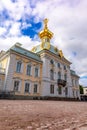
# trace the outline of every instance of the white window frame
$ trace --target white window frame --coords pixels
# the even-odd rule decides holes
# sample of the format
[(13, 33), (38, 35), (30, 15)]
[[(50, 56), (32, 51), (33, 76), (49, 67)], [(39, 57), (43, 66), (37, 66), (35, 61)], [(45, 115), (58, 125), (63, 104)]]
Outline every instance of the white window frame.
[(29, 86), (29, 89), (28, 91), (25, 91), (25, 89), (24, 90), (24, 93), (30, 93), (30, 83), (29, 82), (25, 82), (25, 87), (23, 87), (26, 88), (26, 84), (29, 84), (28, 88)]
[[(20, 90), (21, 84), (21, 80), (17, 79), (15, 79), (14, 82), (13, 90), (16, 92), (19, 92)], [(15, 82), (19, 81), (17, 82), (19, 82), (18, 89), (17, 91), (15, 88)]]
[[(22, 73), (23, 71), (23, 61), (21, 60), (17, 60), (16, 63), (16, 72), (18, 73)], [(17, 69), (18, 63), (21, 63), (20, 71)]]
[[(33, 93), (36, 94), (38, 93), (38, 85), (39, 84), (35, 83), (34, 84)], [(37, 85), (37, 92), (34, 91), (35, 89), (35, 85)]]
[[(26, 69), (26, 75), (31, 76), (32, 70), (32, 65), (31, 64), (27, 64)], [(29, 75), (27, 72), (27, 67), (30, 66), (31, 67), (30, 70)]]
[(40, 67), (39, 66), (35, 66), (35, 69), (33, 70), (38, 69), (38, 74), (36, 76), (36, 71), (34, 71), (35, 74), (34, 75), (35, 77), (39, 77), (40, 73)]

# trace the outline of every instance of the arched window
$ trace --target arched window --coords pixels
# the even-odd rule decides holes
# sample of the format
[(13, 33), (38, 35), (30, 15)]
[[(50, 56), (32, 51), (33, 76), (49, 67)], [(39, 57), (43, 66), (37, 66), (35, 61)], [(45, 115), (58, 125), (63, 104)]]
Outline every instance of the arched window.
[(58, 79), (61, 79), (61, 72), (58, 72)]
[(29, 75), (31, 75), (31, 65), (27, 65), (27, 70), (26, 74)]
[(54, 72), (51, 68), (50, 73), (50, 79), (53, 80), (54, 80)]

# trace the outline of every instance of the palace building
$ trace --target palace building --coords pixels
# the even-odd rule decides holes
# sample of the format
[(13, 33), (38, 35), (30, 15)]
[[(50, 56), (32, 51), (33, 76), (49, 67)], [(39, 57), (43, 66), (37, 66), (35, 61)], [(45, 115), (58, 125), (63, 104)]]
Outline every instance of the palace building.
[(0, 92), (6, 92), (13, 93), (15, 97), (26, 97), (32, 99), (36, 98), (39, 99), (44, 99), (48, 97), (50, 98), (51, 97), (76, 98), (80, 98), (79, 85), (79, 77), (74, 71), (70, 69), (71, 62), (66, 59), (63, 54), (62, 50), (60, 50), (56, 47), (51, 44), (51, 40), (53, 36), (53, 34), (48, 28), (48, 24), (47, 26), (48, 21), (46, 18), (44, 21), (44, 28), (39, 34), (41, 41), (40, 45), (33, 47), (31, 51), (28, 50), (24, 48), (22, 48), (20, 43), (17, 43), (13, 46), (7, 51), (6, 52), (2, 51), (1, 50), (0, 57)]

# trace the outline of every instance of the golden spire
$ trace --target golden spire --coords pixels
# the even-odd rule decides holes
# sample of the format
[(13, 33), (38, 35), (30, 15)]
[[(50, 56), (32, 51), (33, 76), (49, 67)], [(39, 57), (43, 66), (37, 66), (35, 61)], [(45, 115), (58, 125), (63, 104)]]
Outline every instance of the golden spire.
[(44, 28), (39, 34), (40, 39), (44, 39), (42, 38), (47, 37), (50, 39), (53, 37), (53, 33), (49, 30), (47, 25), (48, 21), (48, 19), (46, 17), (43, 22), (44, 22)]

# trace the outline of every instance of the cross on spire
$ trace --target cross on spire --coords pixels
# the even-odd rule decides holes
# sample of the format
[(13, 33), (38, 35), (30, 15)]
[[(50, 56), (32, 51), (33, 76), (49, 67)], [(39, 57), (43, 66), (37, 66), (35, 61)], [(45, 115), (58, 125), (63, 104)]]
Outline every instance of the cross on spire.
[(44, 20), (45, 29), (47, 29), (47, 27), (48, 19), (46, 17)]

